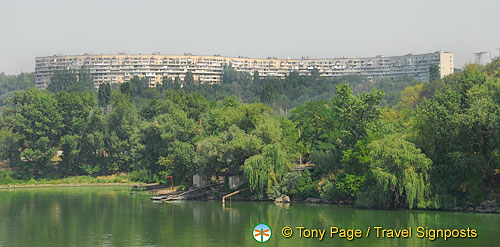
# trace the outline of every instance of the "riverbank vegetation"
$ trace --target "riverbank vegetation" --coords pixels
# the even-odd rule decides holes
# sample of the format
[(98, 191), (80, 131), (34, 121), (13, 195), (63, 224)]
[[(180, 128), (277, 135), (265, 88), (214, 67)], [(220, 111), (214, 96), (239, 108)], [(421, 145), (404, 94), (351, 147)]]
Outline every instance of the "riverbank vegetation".
[(420, 83), (409, 77), (372, 82), (360, 77), (321, 78), (315, 73), (306, 76), (293, 73), (285, 79), (259, 77), (257, 73), (250, 75), (226, 68), (222, 85), (199, 84), (191, 76), (184, 82), (166, 79), (157, 88), (150, 88), (148, 79), (135, 78), (119, 87), (102, 83), (96, 93), (89, 85), (85, 70), (60, 72), (55, 83), (46, 92), (31, 88), (13, 93), (2, 110), (0, 121), (0, 151), (10, 177), (17, 180), (44, 179), (57, 179), (74, 176), (94, 177), (128, 172), (131, 179), (144, 182), (167, 182), (167, 176), (173, 176), (174, 184), (190, 186), (194, 175), (198, 173), (209, 180), (221, 175), (241, 174), (247, 181), (252, 197), (260, 199), (273, 199), (287, 194), (298, 201), (314, 196), (333, 202), (354, 202), (358, 207), (389, 208), (450, 208), (465, 203), (480, 204), (490, 193), (499, 191), (500, 177), (500, 63), (498, 59), (485, 66), (469, 65), (460, 72), (441, 79), (435, 75), (430, 83)]
[(66, 178), (50, 179), (44, 178), (36, 179), (32, 178), (28, 180), (23, 180), (15, 179), (9, 171), (5, 170), (0, 170), (0, 186), (32, 186), (55, 185), (68, 185), (91, 184), (105, 184), (136, 183), (126, 174), (115, 174), (104, 176), (90, 176), (86, 175), (78, 176), (64, 177)]

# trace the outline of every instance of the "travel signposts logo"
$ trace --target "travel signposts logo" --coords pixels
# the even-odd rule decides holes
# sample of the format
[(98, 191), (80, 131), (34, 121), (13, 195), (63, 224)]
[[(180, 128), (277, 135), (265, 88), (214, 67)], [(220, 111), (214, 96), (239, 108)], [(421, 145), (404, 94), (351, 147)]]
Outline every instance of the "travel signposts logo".
[(268, 225), (264, 224), (257, 224), (253, 229), (252, 234), (254, 238), (257, 242), (262, 243), (267, 242), (271, 237), (271, 233), (272, 235), (271, 229)]

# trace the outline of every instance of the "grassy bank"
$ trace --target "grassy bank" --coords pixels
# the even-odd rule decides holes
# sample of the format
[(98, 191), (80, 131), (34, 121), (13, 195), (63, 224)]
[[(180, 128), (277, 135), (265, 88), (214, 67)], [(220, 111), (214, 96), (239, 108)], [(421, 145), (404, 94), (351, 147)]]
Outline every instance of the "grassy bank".
[(47, 185), (70, 184), (99, 184), (122, 183), (137, 183), (130, 179), (128, 174), (122, 173), (118, 175), (100, 176), (95, 177), (91, 176), (76, 176), (57, 179), (37, 179), (23, 180), (19, 180), (12, 178), (8, 172), (0, 170), (0, 186), (15, 185), (27, 185), (25, 186), (34, 185), (42, 185), (47, 184)]

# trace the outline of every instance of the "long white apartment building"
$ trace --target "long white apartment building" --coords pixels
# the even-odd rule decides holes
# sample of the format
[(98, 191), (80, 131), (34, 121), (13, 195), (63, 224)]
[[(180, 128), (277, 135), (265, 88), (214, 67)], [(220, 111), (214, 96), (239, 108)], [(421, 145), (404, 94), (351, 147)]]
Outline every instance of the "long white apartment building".
[(56, 55), (36, 58), (36, 84), (38, 88), (45, 89), (50, 82), (50, 78), (56, 70), (89, 68), (96, 85), (103, 83), (122, 83), (136, 76), (148, 78), (151, 86), (161, 83), (164, 77), (173, 78), (178, 77), (181, 81), (189, 70), (194, 78), (202, 83), (218, 83), (222, 81), (224, 67), (231, 66), (236, 70), (251, 73), (258, 71), (260, 77), (284, 77), (291, 72), (296, 71), (304, 75), (310, 74), (313, 69), (319, 69), (320, 76), (333, 77), (347, 75), (361, 75), (373, 80), (384, 77), (394, 78), (403, 75), (412, 75), (419, 81), (429, 81), (429, 69), (432, 64), (438, 65), (441, 77), (454, 73), (454, 53), (438, 51), (431, 53), (415, 55), (411, 54), (399, 56), (380, 56), (365, 58), (353, 58), (349, 57), (325, 59), (310, 59), (305, 57), (300, 59), (289, 59), (267, 58), (263, 59), (242, 57), (226, 57), (217, 55), (207, 56), (200, 56), (187, 53), (183, 55), (162, 55), (156, 52), (150, 55), (125, 53), (100, 55), (86, 53), (82, 55)]

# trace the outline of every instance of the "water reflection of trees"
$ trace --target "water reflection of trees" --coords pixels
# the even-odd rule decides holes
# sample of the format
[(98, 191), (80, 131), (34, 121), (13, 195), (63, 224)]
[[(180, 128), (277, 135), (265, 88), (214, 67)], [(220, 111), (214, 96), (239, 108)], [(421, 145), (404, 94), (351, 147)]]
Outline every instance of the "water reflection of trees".
[[(152, 203), (147, 197), (138, 195), (132, 197), (127, 190), (72, 189), (52, 190), (18, 190), (13, 193), (0, 190), (0, 246), (7, 246), (11, 243), (16, 243), (20, 246), (40, 246), (40, 243), (51, 243), (55, 246), (66, 246), (85, 245), (100, 246), (104, 245), (127, 246), (161, 245), (172, 246), (245, 246), (254, 244), (250, 230), (259, 223), (265, 223), (271, 226), (273, 234), (271, 246), (343, 246), (441, 246), (445, 245), (464, 246), (495, 246), (500, 223), (500, 215), (453, 213), (454, 212), (365, 210), (337, 207), (332, 205), (291, 203), (291, 205), (262, 202), (227, 202), (224, 208), (219, 201), (196, 201), (165, 203)], [(350, 241), (326, 238), (322, 241), (307, 239), (298, 239), (296, 235), (290, 239), (283, 239), (280, 232), (283, 226), (304, 226), (310, 228), (328, 228), (332, 226), (351, 228), (360, 228), (365, 232), (367, 226), (379, 226), (398, 229), (412, 226), (414, 230), (418, 226), (427, 226), (433, 228), (460, 228), (470, 226), (478, 229), (480, 238), (473, 240), (459, 240), (437, 241), (421, 240), (416, 238), (384, 240), (373, 238)]]

